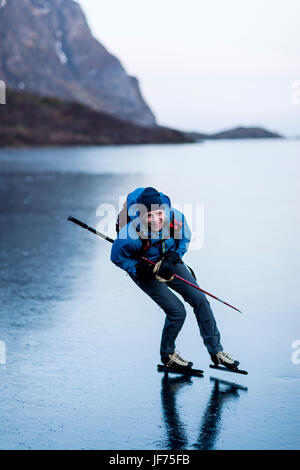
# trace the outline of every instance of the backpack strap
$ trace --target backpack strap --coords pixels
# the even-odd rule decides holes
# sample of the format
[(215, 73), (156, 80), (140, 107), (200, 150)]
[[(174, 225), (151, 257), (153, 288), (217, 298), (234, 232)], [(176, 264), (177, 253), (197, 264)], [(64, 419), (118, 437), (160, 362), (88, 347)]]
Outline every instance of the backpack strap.
[[(174, 237), (178, 230), (181, 225), (182, 227), (182, 223), (178, 223), (175, 219), (174, 213), (173, 211), (172, 218), (172, 219), (170, 223), (170, 238), (173, 238), (175, 242), (176, 246), (176, 251), (179, 247), (179, 239)], [(142, 247), (140, 251), (141, 254), (145, 253), (150, 247), (151, 245), (149, 239), (144, 239), (140, 238), (142, 242)], [(162, 239), (155, 243), (159, 245), (161, 259), (164, 256), (165, 252), (165, 241), (168, 239)]]
[(149, 239), (143, 239), (141, 238), (142, 243), (142, 247), (140, 251), (141, 251), (142, 254), (146, 252), (150, 247), (150, 243)]
[(177, 238), (175, 238), (175, 234), (177, 233), (179, 226), (182, 226), (182, 223), (178, 223), (175, 217), (174, 211), (173, 210), (172, 219), (170, 225), (170, 237), (174, 239), (175, 241), (176, 247), (176, 251), (179, 247), (179, 239)]
[(195, 273), (191, 267), (185, 264), (185, 265), (189, 270), (196, 281), (197, 281), (197, 279)]

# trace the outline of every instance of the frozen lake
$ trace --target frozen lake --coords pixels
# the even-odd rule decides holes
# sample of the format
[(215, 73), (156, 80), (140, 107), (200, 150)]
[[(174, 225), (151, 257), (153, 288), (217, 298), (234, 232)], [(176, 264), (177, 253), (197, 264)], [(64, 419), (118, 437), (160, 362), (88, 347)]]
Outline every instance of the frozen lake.
[[(292, 345), (300, 349), (299, 252), (300, 228), (300, 141), (264, 140), (260, 141), (212, 142), (202, 144), (88, 148), (0, 150), (0, 249), (1, 253), (0, 276), (0, 362), (5, 362), (4, 343), (6, 347), (6, 364), (0, 364), (1, 449), (300, 449), (300, 354)], [(184, 259), (196, 272), (200, 286), (242, 310), (241, 314), (215, 301), (210, 301), (220, 330), (224, 349), (237, 357), (250, 375), (245, 376), (209, 369), (209, 358), (201, 339), (193, 312), (187, 304), (188, 316), (177, 342), (177, 349), (197, 367), (205, 370), (204, 378), (165, 377), (156, 371), (164, 314), (124, 273), (110, 262), (110, 244), (68, 222), (67, 217), (72, 214), (95, 228), (101, 219), (97, 209), (101, 203), (117, 205), (119, 197), (140, 186), (153, 186), (169, 195), (174, 203), (202, 204), (204, 241), (202, 248), (188, 252)]]

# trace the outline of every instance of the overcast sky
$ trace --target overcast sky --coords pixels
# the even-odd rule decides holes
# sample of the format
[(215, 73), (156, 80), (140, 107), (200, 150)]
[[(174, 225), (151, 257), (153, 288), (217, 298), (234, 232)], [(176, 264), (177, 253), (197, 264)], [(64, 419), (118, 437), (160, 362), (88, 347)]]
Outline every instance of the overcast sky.
[(211, 132), (239, 125), (259, 125), (289, 135), (300, 134), (300, 105), (292, 104), (292, 83), (300, 79), (300, 0), (158, 0), (78, 0), (85, 12), (94, 36), (112, 53), (118, 57), (129, 74), (138, 77), (144, 97), (156, 115), (159, 123), (184, 129)]

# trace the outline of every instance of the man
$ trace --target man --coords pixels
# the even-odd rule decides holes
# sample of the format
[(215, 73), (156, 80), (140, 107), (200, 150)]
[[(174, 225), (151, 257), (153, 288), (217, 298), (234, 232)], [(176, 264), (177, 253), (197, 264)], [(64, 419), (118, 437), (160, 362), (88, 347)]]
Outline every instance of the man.
[[(190, 271), (183, 262), (182, 258), (187, 251), (191, 236), (190, 230), (183, 214), (171, 206), (170, 198), (150, 186), (146, 188), (138, 188), (127, 197), (127, 202), (119, 215), (117, 226), (118, 236), (113, 245), (111, 253), (111, 261), (128, 273), (134, 282), (164, 310), (166, 317), (161, 339), (160, 352), (162, 363), (167, 366), (180, 369), (191, 368), (193, 363), (181, 357), (175, 349), (175, 341), (185, 321), (186, 313), (184, 305), (181, 301), (171, 290), (178, 292), (193, 308), (203, 341), (215, 365), (221, 364), (232, 370), (238, 368), (239, 362), (233, 359), (229, 354), (224, 352), (220, 340), (220, 335), (209, 303), (204, 294), (193, 287), (174, 277), (174, 273), (198, 286)], [(155, 266), (142, 259), (143, 256), (155, 263)]]

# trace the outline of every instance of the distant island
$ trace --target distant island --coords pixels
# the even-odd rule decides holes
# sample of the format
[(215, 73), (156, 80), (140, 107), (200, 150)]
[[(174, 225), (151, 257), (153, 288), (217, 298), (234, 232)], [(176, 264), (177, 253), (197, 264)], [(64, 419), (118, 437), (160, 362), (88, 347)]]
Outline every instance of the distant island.
[(235, 128), (211, 134), (207, 134), (195, 132), (190, 132), (186, 134), (191, 137), (190, 138), (196, 141), (226, 139), (255, 139), (278, 138), (283, 138), (283, 136), (278, 133), (273, 132), (260, 127), (244, 127), (240, 126)]

